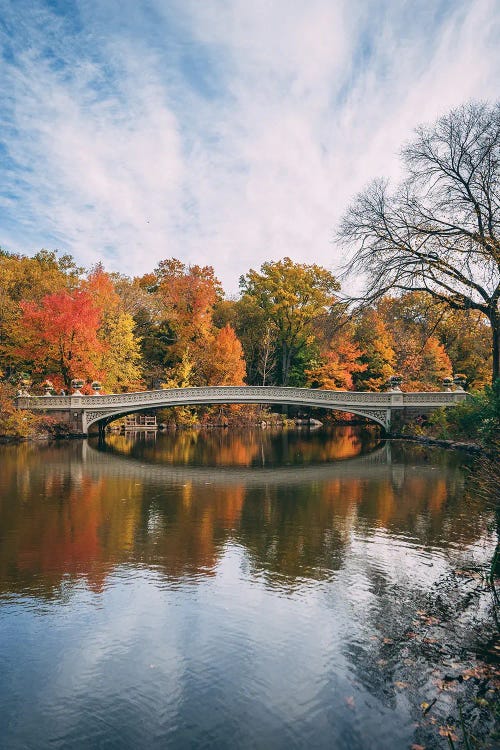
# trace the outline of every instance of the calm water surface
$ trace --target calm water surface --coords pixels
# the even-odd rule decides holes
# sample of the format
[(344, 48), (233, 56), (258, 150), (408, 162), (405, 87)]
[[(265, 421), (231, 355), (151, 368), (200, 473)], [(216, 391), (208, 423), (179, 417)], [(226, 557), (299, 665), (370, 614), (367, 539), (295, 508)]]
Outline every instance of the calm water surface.
[(407, 444), (380, 444), (374, 434), (345, 427), (329, 433), (210, 432), (107, 437), (105, 447), (90, 440), (0, 447), (0, 744), (6, 748), (350, 748), (409, 748), (415, 740), (414, 708), (423, 699), (418, 686), (425, 677), (417, 667), (412, 684), (398, 687), (399, 662), (387, 652), (410, 624), (415, 611), (446, 571), (491, 554), (490, 511), (464, 497), (463, 457)]

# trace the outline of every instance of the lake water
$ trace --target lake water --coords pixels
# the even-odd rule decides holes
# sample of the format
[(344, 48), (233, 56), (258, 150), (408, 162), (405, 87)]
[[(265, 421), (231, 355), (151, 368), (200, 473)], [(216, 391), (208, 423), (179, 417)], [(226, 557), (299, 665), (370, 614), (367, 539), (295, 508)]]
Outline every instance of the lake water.
[(129, 436), (109, 434), (103, 447), (93, 440), (0, 446), (0, 746), (7, 748), (149, 748), (408, 748), (419, 739), (415, 710), (423, 699), (432, 659), (414, 664), (404, 642), (416, 619), (449, 571), (489, 559), (495, 542), (491, 510), (464, 494), (464, 456), (404, 443), (381, 443), (374, 432), (345, 427), (328, 432), (221, 431)]

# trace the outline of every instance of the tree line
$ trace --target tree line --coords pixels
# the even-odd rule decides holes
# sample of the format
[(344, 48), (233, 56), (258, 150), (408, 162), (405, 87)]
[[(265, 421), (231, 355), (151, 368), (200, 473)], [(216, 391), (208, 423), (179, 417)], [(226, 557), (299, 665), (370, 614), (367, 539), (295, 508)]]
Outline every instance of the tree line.
[(240, 279), (240, 296), (227, 299), (212, 267), (189, 266), (176, 259), (162, 260), (152, 272), (133, 278), (107, 271), (99, 264), (86, 272), (69, 256), (43, 250), (31, 257), (0, 251), (0, 366), (4, 379), (14, 382), (27, 373), (35, 385), (49, 379), (57, 391), (70, 389), (72, 378), (82, 378), (89, 390), (91, 381), (101, 381), (104, 391), (111, 392), (149, 388), (239, 384), (301, 386), (331, 389), (381, 390), (391, 375), (400, 374), (409, 390), (439, 389), (443, 378), (457, 372), (465, 373), (472, 387), (480, 387), (489, 381), (491, 353), (488, 319), (479, 309), (455, 310), (440, 300), (431, 300), (421, 291), (411, 291), (397, 296), (385, 295), (353, 312), (346, 304), (339, 281), (329, 270), (315, 264), (297, 263), (288, 258), (264, 263), (259, 270), (250, 270)]

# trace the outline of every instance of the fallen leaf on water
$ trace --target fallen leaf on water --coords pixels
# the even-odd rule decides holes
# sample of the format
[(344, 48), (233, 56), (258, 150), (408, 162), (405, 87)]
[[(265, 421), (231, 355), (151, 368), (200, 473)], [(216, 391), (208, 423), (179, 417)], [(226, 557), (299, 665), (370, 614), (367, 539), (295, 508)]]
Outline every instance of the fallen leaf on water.
[(437, 698), (434, 698), (430, 703), (425, 701), (420, 704), (423, 712), (424, 716), (429, 712), (433, 705), (437, 702)]
[(437, 679), (439, 680), (434, 680), (435, 685), (437, 686), (439, 690), (444, 691), (449, 691), (454, 692), (457, 688), (456, 684), (454, 682)]
[(395, 681), (394, 684), (397, 688), (402, 689), (406, 688), (408, 687), (408, 683), (400, 681)]
[(445, 725), (439, 727), (439, 734), (444, 737), (449, 737), (452, 741), (456, 741), (459, 739), (458, 738), (454, 731), (455, 727), (451, 725)]

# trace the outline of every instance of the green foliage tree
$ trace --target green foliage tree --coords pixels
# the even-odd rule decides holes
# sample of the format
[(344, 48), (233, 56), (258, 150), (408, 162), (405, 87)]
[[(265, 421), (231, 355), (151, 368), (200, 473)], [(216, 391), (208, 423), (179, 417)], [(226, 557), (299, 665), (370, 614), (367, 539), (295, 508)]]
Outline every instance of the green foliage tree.
[(259, 272), (252, 270), (240, 278), (240, 285), (246, 304), (255, 306), (263, 310), (265, 322), (272, 325), (276, 332), (276, 341), (279, 352), (278, 371), (279, 378), (282, 385), (289, 385), (291, 369), (314, 339), (313, 324), (321, 317), (327, 315), (337, 300), (335, 293), (339, 291), (340, 285), (332, 274), (326, 269), (314, 264), (309, 265), (296, 263), (286, 256), (283, 260), (264, 263)]
[(265, 311), (260, 305), (257, 299), (250, 295), (244, 294), (235, 304), (234, 327), (243, 347), (246, 362), (247, 374), (247, 382), (252, 385), (268, 385), (275, 383), (276, 369), (276, 351), (277, 347), (275, 326)]

